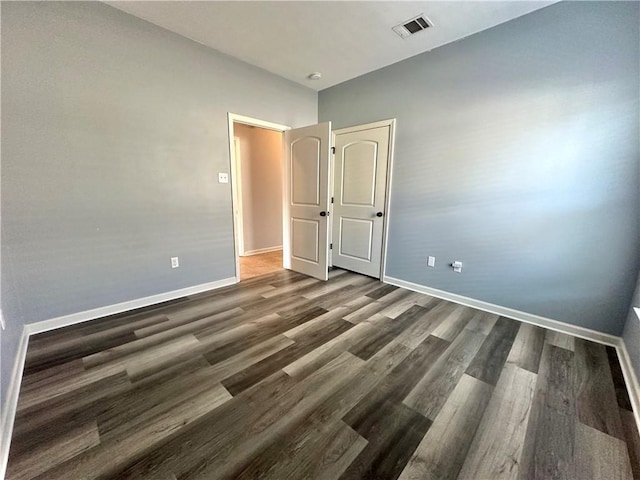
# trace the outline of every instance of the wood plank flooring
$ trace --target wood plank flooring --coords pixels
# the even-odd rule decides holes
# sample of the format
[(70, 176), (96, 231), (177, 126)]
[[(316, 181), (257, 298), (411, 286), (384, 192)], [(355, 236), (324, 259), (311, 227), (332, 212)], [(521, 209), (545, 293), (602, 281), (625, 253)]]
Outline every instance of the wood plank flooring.
[(8, 465), (7, 479), (134, 479), (175, 480), (231, 478), (316, 479), (623, 479), (640, 478), (640, 440), (615, 349), (388, 285), (347, 271), (333, 270), (327, 283), (281, 270), (224, 288), (38, 335), (30, 341)]

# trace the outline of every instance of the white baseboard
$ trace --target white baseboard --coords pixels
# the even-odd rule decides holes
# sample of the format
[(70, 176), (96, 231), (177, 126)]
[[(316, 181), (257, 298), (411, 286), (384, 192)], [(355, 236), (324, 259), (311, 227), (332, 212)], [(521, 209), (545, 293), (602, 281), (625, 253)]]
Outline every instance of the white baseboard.
[(207, 291), (235, 284), (239, 281), (237, 277), (230, 277), (225, 279), (151, 296), (63, 316), (30, 324), (24, 325), (8, 389), (4, 411), (2, 412), (0, 436), (0, 479), (4, 478), (7, 465), (11, 438), (27, 351), (29, 337), (32, 335), (115, 314)]
[(27, 350), (28, 345), (29, 335), (27, 328), (24, 326), (19, 343), (8, 388), (4, 409), (0, 422), (0, 479), (5, 477), (8, 460), (11, 437), (18, 403), (18, 398), (20, 390)]
[(625, 381), (633, 409), (634, 415), (639, 432), (640, 430), (640, 385), (625, 344), (624, 340), (620, 337), (617, 347), (618, 356)]
[(399, 279), (393, 277), (385, 276), (383, 282), (450, 301), (477, 309), (509, 318), (543, 327), (552, 330), (568, 334), (607, 345), (617, 347), (620, 341), (620, 337), (577, 326), (540, 316), (501, 306), (475, 299), (410, 282)]
[(616, 348), (633, 409), (634, 415), (639, 432), (640, 430), (640, 385), (635, 371), (632, 365), (625, 343), (621, 337), (616, 336), (577, 326), (540, 316), (497, 305), (471, 298), (391, 277), (385, 275), (383, 282), (457, 303), (491, 313), (542, 327)]
[(280, 246), (270, 247), (264, 248), (245, 251), (242, 256), (249, 256), (278, 251), (283, 249), (282, 245)]
[(107, 306), (50, 319), (26, 325), (29, 334), (33, 334), (40, 333), (115, 314), (144, 307), (211, 290), (231, 285), (238, 282), (237, 277), (230, 277), (224, 279), (168, 292)]

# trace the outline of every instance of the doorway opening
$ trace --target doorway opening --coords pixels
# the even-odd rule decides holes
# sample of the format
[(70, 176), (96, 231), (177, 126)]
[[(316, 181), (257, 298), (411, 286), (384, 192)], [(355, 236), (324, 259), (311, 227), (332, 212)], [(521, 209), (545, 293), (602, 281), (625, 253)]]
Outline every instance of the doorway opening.
[(286, 268), (322, 280), (327, 280), (329, 267), (334, 266), (377, 278), (384, 278), (386, 256), (391, 177), (396, 120), (388, 120), (331, 131), (331, 122), (293, 129), (289, 127), (229, 113), (229, 130), (236, 269), (238, 281)]
[(235, 239), (236, 275), (239, 281), (283, 269), (283, 258), (282, 254), (283, 242), (283, 132), (290, 127), (229, 113), (229, 129)]

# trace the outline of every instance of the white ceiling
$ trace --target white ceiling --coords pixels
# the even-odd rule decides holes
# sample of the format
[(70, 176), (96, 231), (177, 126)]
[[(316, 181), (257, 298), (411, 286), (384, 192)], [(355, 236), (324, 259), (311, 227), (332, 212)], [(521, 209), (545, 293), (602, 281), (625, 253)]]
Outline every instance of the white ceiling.
[[(379, 1), (179, 1), (106, 1), (112, 6), (244, 61), (316, 90), (320, 90), (481, 31), (551, 4), (556, 1), (469, 1), (429, 2)], [(403, 40), (392, 31), (392, 27), (421, 13), (425, 14), (435, 26)], [(322, 72), (322, 80), (312, 81), (306, 78), (311, 72)]]

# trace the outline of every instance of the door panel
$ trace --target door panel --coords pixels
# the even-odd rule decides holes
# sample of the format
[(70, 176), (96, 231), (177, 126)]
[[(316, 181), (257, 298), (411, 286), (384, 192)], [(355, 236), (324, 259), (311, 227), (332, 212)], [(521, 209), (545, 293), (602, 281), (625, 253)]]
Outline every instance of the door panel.
[(285, 131), (285, 235), (288, 240), (285, 244), (284, 252), (286, 259), (285, 264), (295, 271), (324, 280), (328, 280), (329, 215), (328, 217), (330, 195), (329, 188), (331, 123), (327, 122), (322, 124)]
[(292, 224), (292, 258), (299, 260), (317, 263), (319, 260), (319, 240), (320, 228), (319, 221), (292, 217), (291, 226)]
[(373, 234), (373, 221), (367, 220), (348, 218), (342, 217), (340, 220), (340, 230), (339, 235), (340, 241), (338, 245), (339, 255), (353, 258), (358, 260), (371, 261), (372, 255), (371, 249), (372, 245), (371, 239)]
[(335, 138), (334, 196), (332, 240), (333, 244), (332, 265), (379, 278), (382, 258), (382, 246), (390, 131), (390, 125), (345, 133), (336, 133)]
[(366, 141), (356, 143), (346, 145), (342, 151), (342, 170), (341, 201), (343, 205), (357, 205), (374, 207), (376, 187), (377, 157), (377, 143)]
[(311, 137), (305, 137), (294, 140), (291, 145), (292, 191), (292, 204), (298, 205), (319, 206), (320, 198), (320, 184), (321, 142), (319, 138)]

